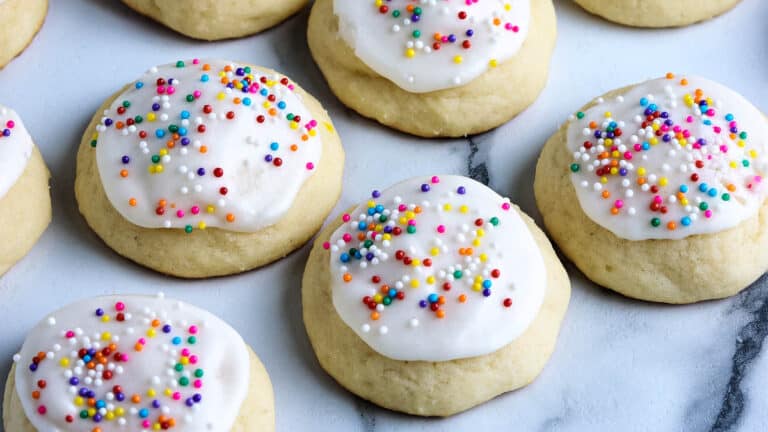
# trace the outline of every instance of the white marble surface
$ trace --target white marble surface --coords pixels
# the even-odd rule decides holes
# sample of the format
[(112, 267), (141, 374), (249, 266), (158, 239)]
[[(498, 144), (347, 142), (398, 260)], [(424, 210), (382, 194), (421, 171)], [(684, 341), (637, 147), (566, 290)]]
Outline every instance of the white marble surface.
[(48, 21), (30, 49), (0, 72), (0, 101), (18, 110), (40, 147), (53, 173), (54, 222), (32, 253), (0, 280), (0, 374), (6, 374), (28, 328), (56, 306), (93, 294), (121, 292), (163, 292), (207, 308), (229, 321), (257, 351), (271, 373), (276, 393), (278, 431), (463, 431), (467, 430), (566, 431), (768, 431), (768, 355), (760, 352), (768, 332), (768, 279), (732, 299), (682, 307), (660, 306), (628, 300), (592, 285), (570, 266), (574, 293), (556, 351), (543, 373), (532, 385), (448, 420), (419, 419), (387, 412), (349, 395), (319, 369), (301, 323), (300, 278), (308, 247), (267, 268), (239, 276), (198, 282), (187, 282), (156, 275), (118, 257), (101, 243), (79, 216), (72, 192), (76, 149), (83, 129), (100, 102), (151, 65), (194, 56), (229, 58), (266, 65), (287, 73), (324, 102), (334, 119), (347, 149), (346, 187), (339, 210), (365, 197), (368, 191), (416, 174), (461, 173), (486, 181), (536, 216), (531, 183), (538, 149), (566, 116), (592, 97), (611, 89), (671, 71), (697, 73), (719, 81), (749, 96), (765, 113), (768, 109), (768, 3), (763, 0), (745, 0), (737, 9), (719, 19), (685, 29), (648, 31), (623, 28), (590, 17), (568, 1), (557, 1), (560, 34), (548, 88), (528, 111), (498, 130), (466, 140), (422, 141), (385, 129), (344, 108), (330, 93), (308, 53), (305, 38), (307, 10), (276, 29), (251, 38), (219, 43), (202, 43), (186, 39), (129, 12), (117, 0), (52, 0)]

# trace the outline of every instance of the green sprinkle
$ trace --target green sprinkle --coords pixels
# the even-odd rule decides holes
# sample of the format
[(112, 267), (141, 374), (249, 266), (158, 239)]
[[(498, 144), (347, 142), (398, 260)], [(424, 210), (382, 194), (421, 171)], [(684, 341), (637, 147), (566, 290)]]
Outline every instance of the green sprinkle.
[(196, 343), (196, 337), (194, 336), (190, 336), (187, 340), (188, 344), (193, 345)]
[(576, 117), (579, 119), (583, 119), (585, 115), (584, 113), (580, 111), (581, 112), (577, 112)]
[(151, 158), (152, 162), (156, 164), (160, 162), (160, 156), (158, 155), (153, 155)]
[(92, 140), (90, 143), (91, 147), (95, 148), (96, 146), (97, 148), (97, 140)]
[(142, 116), (138, 115), (136, 116), (135, 116), (134, 120), (136, 124), (141, 124), (143, 121), (144, 120)]
[(189, 378), (185, 377), (181, 377), (178, 382), (182, 386), (188, 386), (189, 384)]
[(181, 363), (177, 363), (174, 368), (177, 372), (182, 372), (184, 368), (184, 367)]
[(705, 202), (701, 202), (699, 206), (700, 210), (705, 211), (709, 208), (708, 204)]
[(651, 225), (654, 227), (659, 227), (661, 224), (661, 220), (658, 218), (653, 218), (651, 221)]
[(416, 227), (412, 225), (410, 225), (409, 227), (408, 225), (407, 232), (410, 234), (414, 234), (416, 231)]
[(462, 275), (463, 275), (462, 271), (458, 270), (457, 270), (455, 271), (454, 271), (453, 275), (455, 279), (461, 279)]
[(499, 219), (497, 217), (493, 217), (490, 219), (490, 223), (494, 226), (498, 226), (499, 222)]
[(88, 411), (86, 410), (82, 410), (79, 415), (81, 419), (87, 419), (89, 416)]
[(195, 377), (200, 378), (202, 378), (204, 374), (204, 371), (201, 369), (197, 369), (194, 373)]
[(420, 30), (415, 30), (412, 32), (412, 36), (415, 38), (420, 38), (421, 34)]
[(742, 165), (745, 167), (749, 167), (750, 166), (750, 162), (746, 159), (742, 161)]
[(747, 132), (743, 131), (739, 134), (739, 137), (742, 139), (746, 139), (748, 136)]
[(126, 108), (129, 108), (131, 105), (130, 101), (126, 101), (128, 100), (124, 101), (123, 100), (122, 106)]
[(722, 200), (725, 201), (730, 201), (731, 196), (730, 195), (729, 193), (724, 193), (722, 196)]
[(182, 61), (177, 61), (176, 66), (178, 68), (183, 68), (185, 67), (185, 63)]
[(191, 94), (190, 94), (186, 96), (186, 101), (189, 102), (194, 102), (195, 99), (193, 95)]
[(385, 306), (389, 306), (391, 304), (392, 300), (390, 297), (384, 297), (382, 301)]
[(401, 13), (399, 10), (394, 10), (392, 14), (393, 17), (396, 18), (400, 17)]
[(573, 173), (576, 173), (580, 171), (580, 166), (578, 163), (574, 163), (570, 165), (570, 168)]
[(186, 233), (189, 234), (193, 232), (193, 227), (190, 225), (186, 225), (184, 230), (185, 230)]

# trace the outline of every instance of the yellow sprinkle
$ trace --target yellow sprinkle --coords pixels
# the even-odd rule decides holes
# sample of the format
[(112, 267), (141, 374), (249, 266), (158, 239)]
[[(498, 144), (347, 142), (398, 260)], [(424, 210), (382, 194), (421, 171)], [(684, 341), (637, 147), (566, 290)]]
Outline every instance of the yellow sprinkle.
[(494, 68), (498, 66), (498, 61), (495, 59), (491, 59), (489, 62), (489, 66), (492, 68)]
[(226, 94), (223, 92), (219, 92), (217, 95), (217, 99), (220, 100), (224, 100), (226, 98)]
[(147, 396), (150, 397), (154, 397), (156, 395), (156, 391), (154, 389), (150, 388), (147, 392)]
[(160, 174), (158, 173), (162, 173), (164, 169), (163, 165), (159, 164), (155, 166), (155, 173)]
[(606, 184), (608, 181), (607, 177), (601, 177), (601, 183)]
[(299, 128), (299, 124), (295, 122), (290, 122), (289, 125), (290, 125), (290, 129), (295, 130)]
[(408, 58), (412, 58), (414, 57), (416, 53), (414, 49), (412, 48), (408, 48), (405, 52), (405, 56)]
[(109, 322), (110, 320), (110, 319), (109, 315), (105, 315), (101, 318), (102, 322)]
[(481, 245), (481, 241), (478, 239), (474, 239), (472, 243), (473, 245), (473, 246), (477, 247)]
[(368, 208), (374, 208), (376, 205), (375, 201), (371, 200), (370, 199), (367, 203)]
[(412, 279), (410, 283), (411, 287), (414, 288), (418, 288), (420, 285), (420, 283), (418, 279)]
[(69, 364), (69, 359), (67, 358), (62, 358), (59, 363), (61, 367), (67, 367)]
[(668, 179), (665, 177), (661, 177), (659, 180), (659, 185), (662, 186), (662, 187), (667, 185), (668, 183)]
[(154, 122), (156, 119), (156, 115), (153, 113), (148, 113), (146, 116), (147, 120), (151, 122)]
[(317, 135), (316, 129), (312, 129), (308, 131), (308, 134), (313, 137)]
[(476, 231), (477, 238), (478, 237), (484, 237), (485, 233), (484, 229), (481, 228)]
[(610, 111), (606, 111), (604, 114), (605, 118), (610, 118), (612, 117), (612, 113)]
[(91, 416), (91, 417), (95, 415), (97, 411), (96, 410), (95, 408), (91, 408), (89, 409), (88, 410), (89, 416)]
[(151, 328), (149, 329), (148, 329), (146, 333), (148, 337), (150, 337), (151, 338), (156, 336), (156, 332), (155, 329)]
[(78, 396), (74, 400), (74, 404), (77, 406), (82, 406), (84, 402), (83, 398)]
[(467, 213), (469, 209), (468, 206), (464, 205), (463, 204), (460, 208), (460, 212), (463, 213)]
[(115, 413), (118, 417), (122, 417), (124, 414), (125, 413), (124, 408), (120, 407), (118, 407), (115, 409)]
[(418, 259), (412, 259), (411, 264), (412, 262), (412, 266), (417, 267), (421, 265), (421, 261)]
[(164, 156), (168, 154), (168, 150), (164, 148), (160, 150), (159, 153), (160, 156)]
[(643, 167), (639, 167), (638, 170), (638, 175), (643, 176), (646, 174), (646, 169)]
[(411, 211), (407, 211), (405, 214), (405, 216), (409, 219), (413, 219), (415, 217), (415, 213)]
[(507, 3), (505, 3), (504, 8), (506, 11), (510, 11), (512, 7), (511, 4)]
[(334, 128), (332, 124), (327, 122), (324, 122), (324, 125), (328, 131), (333, 132), (334, 130)]
[(107, 332), (103, 332), (101, 335), (101, 339), (104, 341), (108, 341), (110, 340), (112, 336), (111, 333)]
[(375, 294), (373, 297), (374, 301), (378, 303), (380, 303), (381, 302), (383, 297), (382, 296), (381, 294)]
[(454, 56), (453, 61), (455, 64), (459, 64), (463, 62), (463, 60), (462, 56), (456, 55), (458, 56)]
[(115, 416), (114, 412), (112, 411), (108, 411), (105, 417), (106, 417), (107, 420), (110, 421), (114, 420)]
[(383, 240), (391, 240), (391, 235), (387, 233), (383, 234)]
[(735, 168), (734, 169), (738, 167), (738, 165), (735, 161), (731, 161), (729, 164), (731, 168)]
[(435, 283), (435, 277), (433, 276), (428, 276), (426, 280), (427, 284), (431, 285)]
[(215, 212), (215, 207), (212, 205), (208, 205), (206, 209), (207, 213), (212, 214)]
[(183, 365), (188, 365), (189, 363), (189, 357), (181, 357), (180, 362)]
[(446, 204), (443, 206), (443, 210), (447, 212), (452, 210), (452, 208), (451, 204)]
[(481, 262), (486, 262), (487, 260), (488, 259), (486, 254), (485, 253), (481, 253), (479, 257)]
[(440, 251), (439, 248), (435, 247), (433, 247), (430, 252), (431, 256), (438, 256)]

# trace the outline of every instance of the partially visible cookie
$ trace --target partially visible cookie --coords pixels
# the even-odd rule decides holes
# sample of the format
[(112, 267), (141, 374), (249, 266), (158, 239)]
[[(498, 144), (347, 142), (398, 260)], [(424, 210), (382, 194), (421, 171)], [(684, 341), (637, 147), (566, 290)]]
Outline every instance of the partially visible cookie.
[(0, 69), (21, 53), (31, 42), (43, 24), (48, 10), (48, 0), (0, 0), (0, 17), (2, 17), (2, 25), (0, 25)]
[(64, 307), (40, 322), (28, 335), (21, 350), (14, 358), (15, 364), (8, 378), (3, 403), (3, 422), (5, 430), (16, 432), (58, 431), (63, 432), (96, 431), (101, 432), (162, 430), (228, 432), (274, 431), (274, 402), (271, 382), (263, 365), (234, 329), (217, 317), (199, 308), (160, 296), (107, 296), (88, 299)]
[(308, 0), (140, 0), (121, 0), (134, 10), (155, 20), (180, 33), (193, 38), (212, 41), (222, 39), (237, 38), (254, 34), (278, 24), (297, 12), (307, 4)]
[(651, 28), (666, 27), (680, 27), (707, 20), (726, 12), (737, 5), (742, 0), (604, 0), (575, 0), (575, 2), (591, 13), (617, 23), (635, 27), (647, 27)]
[(87, 128), (79, 150), (75, 191), (81, 213), (97, 234), (117, 253), (159, 272), (187, 278), (200, 278), (244, 272), (281, 258), (305, 243), (318, 231), (340, 195), (344, 155), (338, 135), (322, 105), (285, 76), (269, 69), (221, 60), (191, 60), (155, 67), (105, 103)]
[(507, 122), (534, 102), (546, 84), (550, 60), (556, 41), (556, 18), (552, 0), (523, 0), (468, 2), (417, 2), (398, 0), (384, 2), (371, 0), (319, 0), (314, 3), (309, 22), (308, 43), (314, 58), (333, 91), (343, 103), (363, 115), (395, 129), (423, 137), (455, 137), (487, 131)]
[(545, 145), (537, 166), (535, 182), (536, 199), (549, 233), (565, 254), (594, 282), (633, 298), (670, 303), (688, 303), (731, 296), (748, 286), (768, 269), (768, 119), (741, 95), (717, 83), (698, 77), (668, 76), (617, 90), (598, 98), (577, 112)]
[(321, 233), (311, 253), (303, 278), (302, 299), (304, 323), (320, 365), (346, 389), (385, 408), (422, 416), (448, 416), (470, 408), (499, 395), (527, 385), (539, 374), (553, 351), (570, 296), (569, 279), (547, 239), (530, 218), (509, 202), (482, 184), (458, 175), (413, 178), (383, 191), (374, 190), (367, 201), (354, 208)]
[(49, 186), (49, 173), (41, 155), (18, 115), (12, 110), (0, 105), (0, 240), (0, 276), (14, 264), (29, 252), (50, 223), (52, 214)]

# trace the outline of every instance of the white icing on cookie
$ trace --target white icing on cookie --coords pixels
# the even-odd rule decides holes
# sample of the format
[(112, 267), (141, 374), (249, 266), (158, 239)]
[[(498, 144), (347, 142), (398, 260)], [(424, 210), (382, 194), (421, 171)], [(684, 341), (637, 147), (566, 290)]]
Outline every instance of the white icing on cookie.
[(546, 271), (541, 253), (525, 223), (509, 202), (482, 184), (461, 176), (411, 178), (382, 192), (374, 191), (371, 199), (343, 218), (345, 222), (323, 247), (330, 250), (330, 278), (334, 306), (339, 315), (372, 349), (389, 358), (408, 361), (445, 361), (489, 354), (512, 342), (525, 331), (538, 314), (546, 289)]
[(263, 70), (219, 60), (203, 61), (195, 60), (153, 68), (117, 98), (101, 119), (94, 142), (100, 177), (109, 200), (122, 216), (133, 224), (149, 228), (179, 228), (188, 230), (215, 227), (232, 231), (255, 232), (280, 220), (291, 207), (301, 187), (314, 172), (321, 156), (322, 145), (317, 128), (331, 125), (319, 125), (294, 89), (295, 85), (282, 75), (265, 75)]
[(677, 78), (670, 75), (637, 85), (618, 98), (597, 101), (597, 105), (573, 117), (567, 131), (567, 148), (573, 155), (573, 163), (568, 168), (582, 209), (593, 221), (622, 238), (630, 240), (661, 239), (681, 239), (691, 235), (716, 233), (733, 227), (756, 214), (766, 198), (768, 190), (764, 177), (768, 171), (768, 122), (761, 112), (740, 95), (721, 85), (699, 77)]
[(33, 141), (16, 112), (10, 109), (0, 105), (0, 199), (7, 194), (25, 170), (34, 148)]
[(51, 314), (31, 331), (17, 357), (16, 388), (27, 417), (35, 428), (42, 432), (60, 431), (64, 432), (91, 431), (98, 427), (103, 432), (165, 430), (223, 432), (229, 431), (238, 415), (248, 392), (250, 367), (249, 352), (238, 333), (219, 318), (194, 306), (160, 296), (106, 296), (80, 301)]
[(523, 45), (530, 27), (530, 0), (424, 0), (416, 1), (394, 0), (334, 0), (334, 11), (339, 21), (339, 35), (354, 51), (357, 57), (372, 69), (406, 91), (420, 93), (456, 87), (469, 83), (491, 68), (513, 57)]

